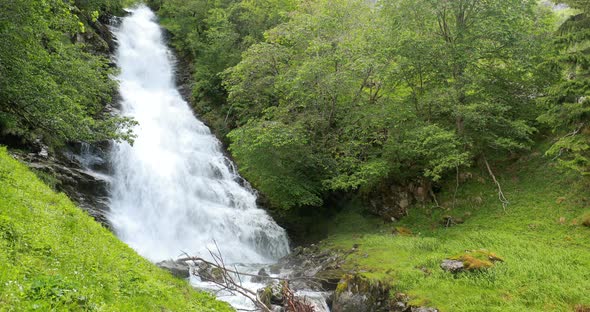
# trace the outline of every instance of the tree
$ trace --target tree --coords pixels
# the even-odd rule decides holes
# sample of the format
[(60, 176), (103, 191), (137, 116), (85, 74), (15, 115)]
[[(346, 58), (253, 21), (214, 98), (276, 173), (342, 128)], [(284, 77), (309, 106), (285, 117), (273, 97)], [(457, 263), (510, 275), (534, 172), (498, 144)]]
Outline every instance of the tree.
[(1, 2), (0, 7), (0, 34), (3, 39), (0, 44), (0, 128), (3, 133), (11, 133), (31, 139), (41, 135), (46, 141), (57, 144), (71, 140), (94, 141), (107, 139), (132, 140), (131, 126), (134, 122), (125, 118), (104, 116), (101, 112), (104, 104), (109, 102), (117, 84), (108, 77), (113, 72), (108, 66), (108, 60), (85, 52), (83, 45), (72, 43), (69, 39), (74, 34), (83, 30), (82, 24), (76, 15), (72, 14), (70, 5), (60, 1), (49, 1), (16, 0)]
[(590, 19), (588, 15), (590, 4), (586, 1), (563, 1), (580, 12), (568, 18), (558, 29), (554, 43), (555, 57), (550, 60), (549, 64), (562, 78), (548, 89), (546, 95), (540, 101), (542, 108), (547, 111), (538, 119), (549, 125), (557, 133), (558, 138), (546, 154), (559, 160), (560, 164), (565, 167), (585, 175), (590, 174), (590, 125), (588, 121), (590, 114), (590, 69), (590, 50), (588, 46), (590, 42)]
[(543, 12), (536, 1), (526, 0), (474, 0), (420, 1), (392, 0), (386, 2), (384, 12), (390, 16), (390, 26), (400, 39), (395, 49), (400, 57), (397, 75), (401, 76), (409, 90), (407, 100), (418, 118), (430, 124), (435, 123), (446, 129), (452, 129), (470, 153), (475, 156), (497, 150), (516, 151), (526, 148), (531, 142), (531, 135), (535, 130), (533, 121), (535, 117), (534, 97), (542, 91), (545, 82), (537, 78), (537, 68), (545, 55), (544, 39), (549, 33), (551, 21), (547, 12)]

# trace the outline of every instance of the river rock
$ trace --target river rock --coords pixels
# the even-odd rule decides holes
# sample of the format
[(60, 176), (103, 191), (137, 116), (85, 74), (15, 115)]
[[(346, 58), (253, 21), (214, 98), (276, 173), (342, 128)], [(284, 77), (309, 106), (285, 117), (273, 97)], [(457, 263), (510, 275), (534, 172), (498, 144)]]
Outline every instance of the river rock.
[(464, 270), (464, 265), (462, 261), (446, 259), (441, 263), (440, 267), (444, 270), (452, 273), (456, 273), (460, 272)]
[(342, 269), (341, 265), (347, 255), (357, 250), (352, 249), (345, 252), (339, 251), (323, 250), (316, 246), (310, 246), (308, 247), (300, 247), (294, 248), (291, 254), (279, 260), (274, 270), (279, 271), (283, 270), (292, 272), (286, 277), (291, 279), (290, 288), (296, 291), (300, 290), (329, 291), (335, 290), (338, 283), (345, 273)]
[(275, 281), (263, 288), (258, 289), (257, 292), (258, 296), (261, 300), (266, 306), (270, 307), (274, 305), (282, 306), (284, 299), (283, 292), (283, 288), (281, 284)]
[(223, 283), (224, 278), (222, 269), (220, 268), (215, 267), (204, 262), (200, 262), (197, 264), (196, 271), (197, 275), (204, 281), (211, 281), (219, 283)]
[(167, 270), (175, 276), (181, 278), (188, 278), (190, 275), (190, 269), (189, 265), (184, 262), (177, 261), (171, 260), (166, 260), (158, 263), (156, 264), (161, 268)]
[(269, 280), (270, 275), (268, 274), (264, 268), (261, 268), (255, 277), (254, 277), (250, 280), (255, 283), (263, 283)]

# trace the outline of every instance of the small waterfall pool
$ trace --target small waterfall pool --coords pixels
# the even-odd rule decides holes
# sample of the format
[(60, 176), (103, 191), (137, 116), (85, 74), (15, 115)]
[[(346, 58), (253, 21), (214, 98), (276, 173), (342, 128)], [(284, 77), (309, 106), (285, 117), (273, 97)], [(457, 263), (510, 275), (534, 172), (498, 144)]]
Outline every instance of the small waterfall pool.
[[(181, 257), (183, 253), (210, 259), (209, 249), (215, 251), (217, 244), (227, 264), (248, 272), (256, 272), (261, 267), (272, 263), (289, 253), (288, 237), (264, 210), (257, 208), (255, 192), (243, 184), (230, 161), (223, 155), (219, 142), (205, 125), (194, 116), (189, 106), (182, 98), (174, 83), (173, 57), (166, 45), (154, 14), (148, 7), (141, 5), (131, 10), (114, 31), (118, 44), (115, 59), (120, 71), (121, 114), (134, 118), (140, 124), (134, 129), (137, 137), (132, 147), (129, 143), (116, 143), (111, 153), (113, 176), (111, 188), (109, 221), (118, 237), (142, 255), (154, 262)], [(246, 301), (221, 292), (218, 297), (238, 307), (249, 307)], [(192, 282), (200, 288), (213, 289), (212, 285), (193, 278)], [(244, 283), (255, 290), (265, 285), (252, 283), (248, 279)]]

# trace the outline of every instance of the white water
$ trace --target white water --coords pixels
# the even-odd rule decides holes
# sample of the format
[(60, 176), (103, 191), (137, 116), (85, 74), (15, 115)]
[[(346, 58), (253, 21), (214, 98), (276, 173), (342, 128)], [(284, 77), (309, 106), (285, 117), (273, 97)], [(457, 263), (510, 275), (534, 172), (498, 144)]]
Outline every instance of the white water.
[(121, 71), (118, 77), (122, 99), (122, 115), (133, 117), (140, 124), (134, 129), (137, 136), (133, 146), (126, 143), (117, 143), (111, 155), (114, 172), (111, 193), (109, 219), (118, 237), (148, 259), (155, 261), (179, 257), (184, 252), (190, 255), (209, 257), (208, 249), (215, 249), (214, 241), (217, 243), (226, 262), (253, 264), (270, 263), (289, 252), (287, 237), (284, 231), (261, 209), (257, 208), (255, 194), (248, 188), (241, 186), (231, 163), (221, 152), (220, 144), (205, 125), (195, 118), (186, 102), (182, 99), (174, 83), (173, 59), (162, 38), (162, 32), (155, 20), (154, 14), (144, 5), (131, 10), (114, 33), (119, 45), (116, 55), (116, 61)]

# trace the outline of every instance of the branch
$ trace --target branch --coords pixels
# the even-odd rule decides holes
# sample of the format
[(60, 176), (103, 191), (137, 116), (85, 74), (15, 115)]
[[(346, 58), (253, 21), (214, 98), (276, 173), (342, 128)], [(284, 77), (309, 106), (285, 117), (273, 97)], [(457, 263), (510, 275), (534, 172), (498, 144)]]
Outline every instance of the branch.
[(494, 182), (497, 186), (498, 190), (498, 197), (502, 205), (504, 212), (507, 213), (506, 208), (509, 203), (509, 202), (504, 195), (500, 184), (497, 180), (491, 169), (491, 168), (485, 156), (483, 156), (483, 159), (488, 171)]
[[(270, 308), (265, 304), (256, 291), (254, 291), (243, 286), (241, 275), (256, 277), (262, 277), (282, 281), (283, 286), (281, 290), (284, 298), (283, 305), (288, 312), (314, 312), (314, 307), (304, 299), (296, 298), (292, 290), (288, 287), (290, 279), (276, 277), (264, 276), (239, 272), (235, 266), (233, 270), (227, 268), (218, 245), (214, 240), (217, 251), (215, 252), (208, 250), (213, 259), (213, 263), (200, 257), (192, 257), (183, 252), (186, 257), (175, 260), (183, 262), (192, 261), (195, 263), (200, 262), (219, 270), (221, 274), (221, 278), (217, 280), (207, 278), (206, 280), (212, 283), (233, 295), (238, 294), (250, 300), (258, 310), (250, 310), (238, 309), (242, 311), (256, 311), (271, 312)], [(320, 280), (322, 279), (301, 277), (290, 280), (304, 279), (313, 280)], [(198, 272), (193, 270), (192, 274), (200, 277)]]

